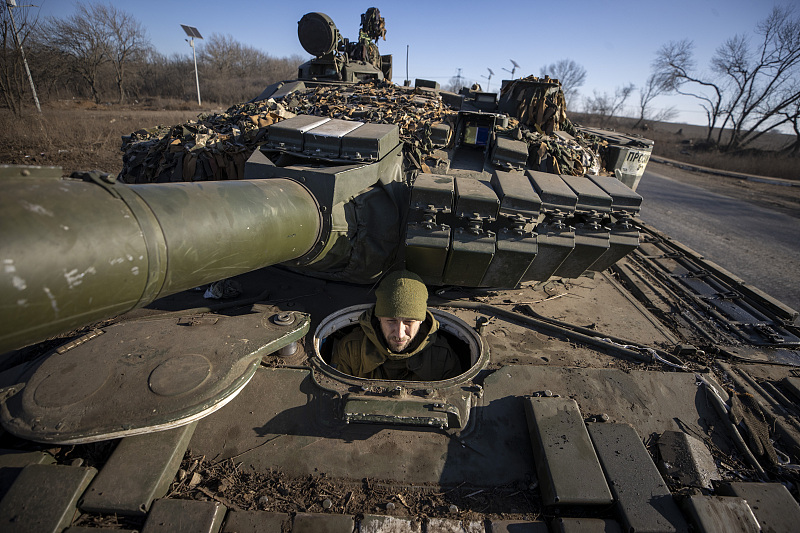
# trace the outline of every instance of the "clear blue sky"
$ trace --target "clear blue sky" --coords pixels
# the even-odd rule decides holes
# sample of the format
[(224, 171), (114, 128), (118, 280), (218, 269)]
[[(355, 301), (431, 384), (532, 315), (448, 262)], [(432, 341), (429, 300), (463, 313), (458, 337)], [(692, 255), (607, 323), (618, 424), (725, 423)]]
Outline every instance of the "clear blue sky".
[[(561, 59), (573, 59), (587, 70), (587, 78), (580, 95), (592, 95), (594, 91), (613, 93), (615, 87), (630, 83), (640, 86), (646, 81), (655, 52), (668, 41), (686, 38), (695, 41), (697, 65), (705, 69), (716, 48), (736, 33), (752, 34), (757, 22), (767, 17), (773, 6), (787, 3), (768, 0), (560, 1), (515, 0), (446, 2), (410, 0), (386, 2), (367, 0), (306, 1), (196, 0), (114, 0), (107, 2), (134, 15), (142, 23), (156, 49), (165, 55), (191, 53), (180, 24), (195, 26), (205, 38), (215, 33), (231, 35), (237, 40), (275, 56), (299, 55), (309, 57), (297, 40), (297, 21), (307, 12), (320, 11), (330, 15), (344, 37), (357, 39), (360, 16), (368, 7), (378, 7), (386, 21), (387, 39), (378, 43), (382, 54), (394, 55), (394, 81), (400, 84), (405, 77), (406, 50), (409, 46), (409, 77), (433, 79), (444, 85), (461, 67), (464, 78), (487, 86), (488, 67), (495, 71), (489, 89), (498, 90), (500, 79), (510, 77), (511, 58), (521, 66), (515, 77), (540, 73), (540, 67)], [(704, 124), (705, 115), (694, 99), (660, 98), (655, 105), (676, 105), (682, 121)], [(72, 15), (75, 3), (69, 0), (18, 0), (18, 4), (38, 4), (41, 17)]]

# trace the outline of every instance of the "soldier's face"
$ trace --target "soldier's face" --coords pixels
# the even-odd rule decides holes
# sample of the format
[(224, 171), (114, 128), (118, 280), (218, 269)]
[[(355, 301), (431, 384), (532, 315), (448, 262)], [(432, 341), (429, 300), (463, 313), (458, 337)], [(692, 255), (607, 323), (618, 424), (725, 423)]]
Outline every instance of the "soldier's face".
[(422, 321), (403, 318), (398, 318), (378, 317), (381, 327), (382, 332), (389, 348), (394, 352), (401, 352), (407, 348), (418, 333)]

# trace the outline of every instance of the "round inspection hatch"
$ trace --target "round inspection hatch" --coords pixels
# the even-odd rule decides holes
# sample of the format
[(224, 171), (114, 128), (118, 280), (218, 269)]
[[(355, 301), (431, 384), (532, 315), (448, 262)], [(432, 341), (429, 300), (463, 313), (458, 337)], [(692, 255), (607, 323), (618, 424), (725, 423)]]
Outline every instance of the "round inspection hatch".
[(211, 364), (208, 359), (201, 355), (195, 354), (189, 354), (172, 358), (158, 365), (151, 373), (149, 377), (149, 388), (156, 394), (163, 396), (177, 396), (194, 390), (207, 379), (211, 372)]
[(93, 395), (105, 384), (109, 377), (109, 367), (102, 365), (87, 365), (69, 354), (50, 358), (35, 374), (44, 376), (38, 384), (34, 384), (33, 401), (39, 406), (45, 408), (55, 408), (69, 406), (85, 400)]

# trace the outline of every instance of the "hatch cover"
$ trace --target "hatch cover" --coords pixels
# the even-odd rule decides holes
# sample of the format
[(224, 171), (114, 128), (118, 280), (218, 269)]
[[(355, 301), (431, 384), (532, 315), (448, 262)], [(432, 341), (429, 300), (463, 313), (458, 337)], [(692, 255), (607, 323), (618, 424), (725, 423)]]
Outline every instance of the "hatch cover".
[[(19, 437), (40, 442), (64, 444), (77, 444), (157, 431), (184, 425), (208, 415), (232, 400), (251, 379), (263, 356), (272, 353), (304, 336), (309, 329), (310, 317), (302, 313), (283, 313), (275, 307), (255, 305), (231, 316), (210, 314), (174, 316), (120, 323), (91, 334), (87, 340), (79, 339), (36, 362), (14, 384), (0, 384), (0, 422), (7, 431)], [(291, 320), (272, 320), (278, 316), (291, 315)]]

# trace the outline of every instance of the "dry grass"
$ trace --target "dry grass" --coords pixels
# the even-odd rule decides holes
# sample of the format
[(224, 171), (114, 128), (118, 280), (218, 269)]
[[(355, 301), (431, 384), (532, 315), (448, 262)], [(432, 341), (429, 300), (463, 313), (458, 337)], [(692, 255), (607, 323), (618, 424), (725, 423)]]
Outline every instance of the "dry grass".
[(97, 106), (83, 102), (63, 106), (43, 108), (42, 116), (30, 110), (21, 118), (14, 118), (8, 110), (0, 110), (0, 164), (25, 164), (51, 166), (62, 166), (66, 175), (76, 170), (96, 169), (116, 174), (122, 169), (121, 137), (134, 131), (159, 125), (172, 125), (182, 123), (197, 117), (199, 110), (167, 110), (146, 106)]

